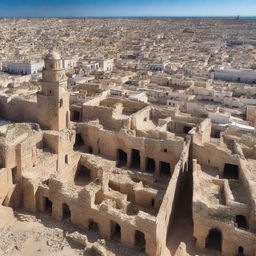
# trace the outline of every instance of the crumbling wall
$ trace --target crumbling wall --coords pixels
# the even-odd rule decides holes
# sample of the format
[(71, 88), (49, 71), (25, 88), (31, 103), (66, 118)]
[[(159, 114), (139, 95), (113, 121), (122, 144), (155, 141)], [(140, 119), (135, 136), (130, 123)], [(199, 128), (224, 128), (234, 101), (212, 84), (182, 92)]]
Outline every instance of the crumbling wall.
[(37, 122), (38, 118), (38, 114), (40, 114), (38, 111), (37, 104), (36, 102), (23, 99), (19, 98), (15, 98), (9, 97), (5, 95), (0, 95), (0, 107), (1, 105), (0, 112), (0, 116), (1, 116), (5, 119), (12, 121), (19, 122)]
[(146, 127), (148, 122), (149, 124), (151, 121), (151, 107), (149, 106), (146, 107), (136, 113), (132, 115), (133, 122), (134, 124), (133, 129), (145, 129), (145, 125)]
[[(242, 214), (248, 218), (248, 210), (254, 216), (254, 211), (250, 211), (252, 206), (254, 210), (255, 205), (250, 205), (252, 202), (248, 197), (252, 191), (248, 191), (250, 187), (247, 179), (249, 173), (246, 169), (246, 160), (239, 159), (239, 163), (240, 171), (239, 178), (242, 183), (240, 186), (244, 187), (243, 193), (246, 199), (247, 205), (244, 203), (235, 202), (229, 187), (227, 180), (218, 180), (214, 179), (212, 182), (220, 185), (224, 185), (224, 190), (225, 204), (216, 204), (212, 205), (210, 201), (208, 203), (206, 200), (202, 201), (203, 186), (205, 183), (201, 169), (194, 158), (193, 163), (193, 211), (194, 231), (194, 235), (196, 238), (196, 244), (197, 248), (204, 249), (206, 245), (207, 237), (210, 230), (218, 230), (221, 235), (221, 247), (222, 255), (237, 255), (239, 247), (243, 247), (245, 255), (254, 255), (255, 251), (254, 245), (256, 240), (254, 233), (255, 221), (254, 224), (251, 217), (249, 220), (249, 230), (242, 229), (237, 227), (234, 222), (234, 216)], [(212, 153), (207, 151), (210, 155)], [(247, 175), (246, 179), (245, 175)]]
[(211, 135), (211, 126), (212, 124), (210, 119), (204, 119), (197, 127), (196, 132), (194, 138), (194, 140), (199, 142), (201, 143), (205, 143), (210, 141)]
[(166, 162), (171, 164), (172, 171), (180, 157), (183, 148), (184, 142), (183, 140), (175, 139), (166, 139), (158, 140), (149, 138), (130, 136), (124, 129), (117, 133), (117, 132), (108, 131), (104, 130), (99, 127), (87, 124), (81, 124), (78, 128), (78, 132), (82, 135), (84, 142), (86, 146), (92, 147), (93, 153), (98, 154), (102, 154), (114, 160), (117, 160), (117, 149), (121, 149), (127, 153), (128, 163), (128, 167), (131, 161), (131, 157), (132, 149), (136, 149), (140, 151), (141, 164), (141, 168), (145, 170), (145, 158), (148, 157), (155, 159), (155, 161), (159, 162), (161, 161)]
[(42, 142), (43, 136), (42, 132), (39, 132), (31, 136), (24, 141), (19, 144), (17, 152), (17, 157), (18, 169), (20, 176), (24, 173), (29, 171), (30, 170), (35, 166), (39, 156), (37, 152), (38, 147), (38, 143)]
[(248, 168), (248, 164), (246, 160), (240, 158), (239, 161), (239, 171), (240, 169), (239, 176), (239, 181), (240, 179), (243, 185), (244, 191), (244, 192), (250, 206), (249, 217), (250, 229), (254, 232), (256, 232), (256, 199), (255, 190), (254, 186), (251, 181), (252, 179), (252, 172), (256, 171), (255, 170), (255, 169)]
[[(122, 128), (129, 128), (129, 126), (128, 117), (124, 118), (120, 112), (120, 116), (118, 116), (114, 109), (103, 106), (91, 106), (83, 105), (83, 114), (82, 121), (87, 121), (94, 120), (98, 119), (100, 124), (104, 126), (104, 128), (112, 130), (119, 130)], [(115, 111), (115, 116), (114, 114)]]
[(220, 146), (216, 146), (215, 144), (207, 143), (203, 145), (195, 143), (194, 142), (193, 149), (193, 159), (197, 159), (197, 160), (199, 164), (214, 167), (218, 169), (221, 175), (224, 169), (225, 162), (226, 163), (236, 165), (238, 165), (238, 156), (236, 155), (232, 155), (232, 153), (226, 148), (224, 148)]
[(43, 141), (46, 146), (54, 153), (58, 155), (57, 162), (57, 169), (60, 170), (66, 167), (66, 165), (71, 164), (74, 152), (73, 151), (73, 146), (75, 142), (75, 131), (73, 130), (65, 130), (60, 132), (52, 131), (45, 131), (43, 135)]

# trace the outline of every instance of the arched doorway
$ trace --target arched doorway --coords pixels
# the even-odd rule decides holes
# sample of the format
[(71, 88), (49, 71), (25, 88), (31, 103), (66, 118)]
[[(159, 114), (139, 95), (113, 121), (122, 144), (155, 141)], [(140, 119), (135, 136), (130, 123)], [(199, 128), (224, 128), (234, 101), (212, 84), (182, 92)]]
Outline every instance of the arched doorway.
[(99, 228), (98, 223), (91, 219), (89, 221), (88, 228), (90, 231), (95, 232), (99, 232)]
[(139, 247), (142, 251), (145, 251), (146, 243), (145, 236), (143, 232), (136, 230), (135, 235), (135, 246)]
[(239, 179), (239, 167), (236, 165), (225, 163), (224, 168), (223, 174), (223, 178), (228, 179)]
[(112, 239), (119, 242), (121, 241), (121, 229), (120, 225), (116, 223), (113, 221), (111, 221), (111, 239)]
[(63, 213), (63, 220), (70, 220), (71, 218), (71, 212), (69, 206), (65, 203), (64, 202), (62, 206), (63, 208), (62, 207)]
[(241, 246), (239, 246), (238, 249), (238, 254), (236, 255), (240, 256), (244, 256), (244, 248)]
[(117, 152), (117, 167), (120, 167), (127, 166), (127, 153), (124, 151), (120, 149), (118, 149)]
[(211, 229), (208, 234), (206, 238), (205, 244), (205, 248), (221, 252), (222, 250), (222, 232), (217, 229)]

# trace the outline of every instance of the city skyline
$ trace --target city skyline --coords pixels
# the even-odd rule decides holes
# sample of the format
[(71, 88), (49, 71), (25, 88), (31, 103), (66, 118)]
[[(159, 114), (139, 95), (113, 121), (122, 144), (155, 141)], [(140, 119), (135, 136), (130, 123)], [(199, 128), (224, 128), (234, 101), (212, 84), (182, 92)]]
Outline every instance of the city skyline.
[(229, 16), (255, 16), (256, 12), (256, 1), (250, 0), (237, 0), (233, 1), (229, 0), (220, 1), (200, 0), (193, 1), (191, 0), (174, 1), (160, 0), (161, 1), (144, 0), (134, 1), (136, 0), (122, 1), (113, 0), (109, 1), (105, 0), (100, 0), (96, 2), (91, 0), (49, 0), (41, 1), (23, 0), (25, 1), (15, 0), (11, 1), (5, 0), (0, 0), (0, 17), (137, 17), (141, 16), (170, 17), (206, 17)]

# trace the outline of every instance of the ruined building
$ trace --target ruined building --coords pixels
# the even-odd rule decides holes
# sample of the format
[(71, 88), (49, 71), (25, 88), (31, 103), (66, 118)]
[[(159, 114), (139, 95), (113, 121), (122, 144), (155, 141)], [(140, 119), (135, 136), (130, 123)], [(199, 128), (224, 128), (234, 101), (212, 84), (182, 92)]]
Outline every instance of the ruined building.
[(211, 138), (211, 123), (209, 119), (198, 118), (166, 108), (161, 108), (140, 102), (133, 102), (126, 99), (112, 98), (104, 94), (98, 96), (75, 108), (70, 107), (65, 72), (62, 67), (60, 54), (52, 52), (46, 56), (40, 92), (30, 98), (18, 98), (10, 99), (6, 96), (0, 97), (0, 115), (7, 123), (0, 127), (0, 214), (12, 215), (10, 208), (20, 207), (30, 212), (49, 212), (53, 218), (60, 220), (68, 219), (79, 227), (97, 231), (105, 238), (115, 240), (132, 247), (137, 247), (150, 256), (168, 256), (166, 246), (167, 234), (175, 213), (178, 195), (183, 192), (183, 179), (188, 176), (193, 182), (193, 206), (194, 234), (198, 248), (220, 251), (225, 255), (255, 255), (256, 210), (255, 168), (256, 150), (252, 146), (253, 134), (241, 136), (230, 130), (221, 133), (218, 139)]

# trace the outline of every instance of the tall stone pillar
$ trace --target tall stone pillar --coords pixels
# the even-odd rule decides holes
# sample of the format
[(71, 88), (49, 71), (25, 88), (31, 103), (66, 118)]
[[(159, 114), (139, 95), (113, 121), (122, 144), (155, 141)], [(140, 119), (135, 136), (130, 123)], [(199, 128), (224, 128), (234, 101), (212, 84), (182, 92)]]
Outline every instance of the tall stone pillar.
[(146, 170), (146, 159), (144, 154), (140, 154), (140, 167), (141, 171), (145, 172)]
[(132, 150), (128, 149), (127, 154), (127, 167), (130, 168), (131, 168), (132, 162)]
[(155, 161), (155, 168), (154, 177), (159, 177), (160, 175), (160, 161), (156, 160)]

